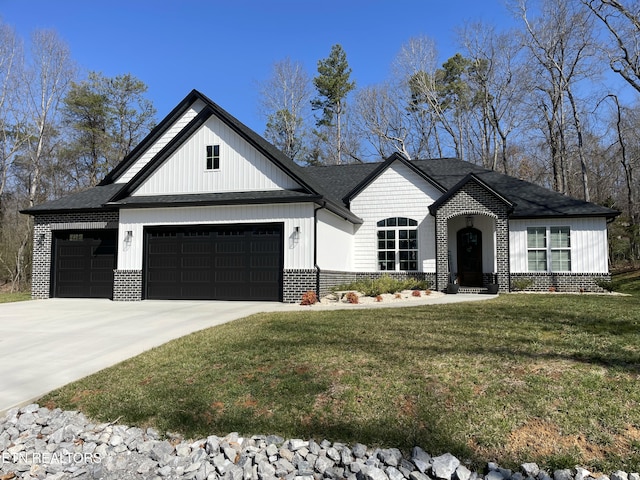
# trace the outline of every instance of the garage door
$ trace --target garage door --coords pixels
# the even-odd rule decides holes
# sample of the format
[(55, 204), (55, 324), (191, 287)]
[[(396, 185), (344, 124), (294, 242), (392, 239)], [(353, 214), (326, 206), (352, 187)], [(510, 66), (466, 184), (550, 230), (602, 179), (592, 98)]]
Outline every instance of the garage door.
[(116, 268), (117, 234), (116, 230), (98, 230), (94, 231), (58, 231), (54, 232), (52, 293), (54, 297), (77, 298), (112, 298), (113, 294), (114, 268)]
[(282, 236), (282, 224), (263, 225), (207, 226), (183, 228), (170, 227), (160, 228), (149, 228), (145, 230), (145, 298), (154, 299), (260, 300), (280, 301), (282, 296), (283, 245)]

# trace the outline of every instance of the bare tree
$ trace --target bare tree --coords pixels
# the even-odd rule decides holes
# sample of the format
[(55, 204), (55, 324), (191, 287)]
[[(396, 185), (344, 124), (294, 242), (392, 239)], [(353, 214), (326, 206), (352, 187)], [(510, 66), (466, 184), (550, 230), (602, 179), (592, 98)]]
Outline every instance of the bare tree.
[(617, 73), (631, 86), (640, 93), (640, 2), (633, 0), (622, 1), (618, 0), (580, 0), (606, 27), (615, 40), (616, 46), (607, 49), (612, 70)]
[(22, 64), (22, 52), (21, 45), (13, 29), (9, 25), (0, 24), (0, 218), (2, 218), (2, 200), (15, 157), (26, 140), (24, 126), (23, 111), (20, 107), (20, 89), (22, 85), (19, 80)]
[(438, 126), (444, 118), (444, 113), (441, 108), (435, 82), (436, 74), (438, 67), (438, 53), (436, 44), (434, 40), (424, 35), (411, 38), (403, 45), (393, 62), (392, 67), (394, 81), (392, 85), (401, 95), (400, 97), (410, 123), (408, 136), (405, 142), (411, 145), (410, 150), (415, 158), (442, 156), (444, 148), (441, 140)]
[(509, 175), (511, 170), (508, 153), (509, 149), (508, 138), (521, 122), (524, 92), (519, 55), (521, 51), (521, 47), (514, 32), (497, 33), (494, 27), (480, 23), (473, 23), (466, 26), (460, 33), (461, 39), (472, 65), (470, 69), (469, 80), (475, 95), (477, 116), (475, 141), (470, 142), (470, 147), (477, 146), (483, 165), (488, 168), (497, 169), (499, 159), (502, 170)]
[(60, 105), (75, 75), (75, 67), (71, 59), (70, 52), (67, 45), (60, 39), (55, 31), (47, 30), (34, 31), (31, 40), (32, 64), (25, 72), (25, 84), (27, 88), (26, 99), (29, 127), (29, 140), (27, 144), (27, 158), (26, 173), (28, 177), (28, 205), (33, 206), (37, 201), (43, 182), (42, 176), (48, 166), (44, 163), (52, 159), (60, 120)]
[(301, 160), (303, 153), (306, 134), (306, 120), (309, 115), (311, 97), (312, 93), (310, 77), (301, 63), (286, 58), (273, 65), (271, 77), (260, 86), (260, 99), (261, 109), (267, 121), (267, 126), (264, 136), (293, 160)]
[(362, 137), (368, 140), (380, 157), (384, 158), (395, 152), (401, 153), (408, 159), (412, 159), (412, 155), (408, 149), (407, 140), (410, 133), (410, 123), (404, 103), (397, 93), (399, 91), (387, 83), (380, 86), (367, 87), (360, 90), (356, 96), (356, 107), (361, 124), (359, 130)]
[[(594, 62), (589, 63), (589, 59), (595, 55), (595, 41), (593, 37), (593, 23), (584, 11), (577, 9), (575, 3), (558, 0), (540, 0), (540, 12), (536, 18), (530, 18), (527, 0), (517, 0), (517, 8), (526, 28), (526, 46), (537, 68), (533, 75), (538, 81), (533, 83), (538, 94), (537, 101), (545, 122), (547, 139), (549, 147), (554, 189), (566, 194), (570, 194), (569, 181), (571, 165), (568, 134), (571, 126), (577, 133), (583, 198), (589, 199), (587, 167), (583, 152), (582, 137), (582, 125), (579, 118), (579, 111), (576, 104), (575, 87), (578, 82), (593, 74)], [(569, 115), (567, 102), (571, 108)]]

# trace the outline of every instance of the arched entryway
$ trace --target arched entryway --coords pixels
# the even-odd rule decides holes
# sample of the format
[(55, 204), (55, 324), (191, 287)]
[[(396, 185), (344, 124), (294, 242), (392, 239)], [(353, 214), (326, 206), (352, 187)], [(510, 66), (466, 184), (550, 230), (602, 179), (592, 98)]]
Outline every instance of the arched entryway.
[(477, 287), (483, 287), (483, 262), (482, 239), (482, 231), (472, 227), (468, 227), (457, 231), (457, 250), (458, 282), (460, 286)]

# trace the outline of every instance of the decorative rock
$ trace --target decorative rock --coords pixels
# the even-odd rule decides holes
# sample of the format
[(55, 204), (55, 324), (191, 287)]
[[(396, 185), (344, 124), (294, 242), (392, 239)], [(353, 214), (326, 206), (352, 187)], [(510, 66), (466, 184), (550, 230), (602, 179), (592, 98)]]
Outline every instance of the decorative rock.
[(535, 463), (525, 463), (521, 465), (521, 469), (525, 475), (532, 477), (536, 477), (540, 471), (539, 466)]
[[(180, 434), (166, 434), (171, 441), (162, 440), (156, 430), (110, 424), (92, 424), (81, 413), (41, 408), (34, 404), (20, 409), (11, 409), (0, 422), (1, 477), (7, 473), (17, 479), (63, 480), (97, 478), (108, 480), (126, 480), (137, 478), (144, 480), (174, 479), (181, 480), (429, 480), (433, 477), (442, 480), (552, 480), (548, 473), (533, 463), (522, 464), (519, 472), (514, 473), (494, 463), (488, 463), (488, 474), (484, 477), (470, 470), (450, 453), (433, 458), (418, 446), (412, 450), (410, 460), (404, 458), (398, 449), (390, 448), (370, 450), (363, 444), (347, 445), (324, 440), (319, 444), (312, 440), (285, 440), (277, 436), (257, 436), (245, 439), (234, 432), (223, 438), (212, 436), (199, 440), (184, 441)], [(594, 480), (590, 471), (578, 466), (573, 470), (556, 470), (553, 475), (553, 480)], [(640, 475), (619, 470), (607, 475), (599, 476), (597, 480), (640, 480)], [(41, 462), (24, 460), (54, 454), (59, 461)]]
[(591, 476), (591, 472), (585, 469), (580, 467), (576, 467), (576, 473), (575, 480), (585, 480)]
[(554, 475), (553, 476), (554, 480), (573, 480), (572, 470), (568, 469), (560, 469), (562, 470), (558, 470), (554, 471)]
[(378, 457), (385, 465), (390, 466), (397, 467), (402, 459), (402, 454), (399, 449), (391, 448), (393, 449), (384, 449), (378, 452)]
[(358, 443), (356, 443), (352, 448), (352, 452), (355, 458), (361, 458), (361, 459), (365, 457), (367, 451), (367, 447), (365, 445)]
[(416, 472), (411, 472), (410, 476), (409, 477), (410, 480), (430, 480), (430, 476), (429, 478), (427, 475), (420, 472), (414, 471)]
[(610, 480), (630, 480), (628, 479), (628, 475), (626, 472), (620, 471), (616, 471), (611, 475)]
[(484, 477), (485, 479), (486, 480), (504, 480), (504, 479), (503, 475), (498, 471), (496, 470), (492, 470), (487, 473), (488, 474)]
[(433, 475), (437, 478), (446, 480), (450, 480), (457, 468), (460, 464), (460, 462), (457, 458), (447, 452), (446, 454), (433, 458), (432, 471)]
[(458, 480), (470, 480), (472, 475), (472, 472), (467, 468), (463, 465), (459, 465), (456, 469), (455, 471), (455, 475)]

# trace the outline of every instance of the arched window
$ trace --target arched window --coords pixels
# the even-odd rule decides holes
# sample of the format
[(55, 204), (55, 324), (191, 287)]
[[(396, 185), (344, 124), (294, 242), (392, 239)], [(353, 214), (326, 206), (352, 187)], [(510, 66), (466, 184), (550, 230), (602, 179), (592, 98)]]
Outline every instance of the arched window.
[(377, 222), (378, 258), (378, 269), (384, 271), (418, 271), (417, 221), (412, 219), (401, 217), (392, 217)]

